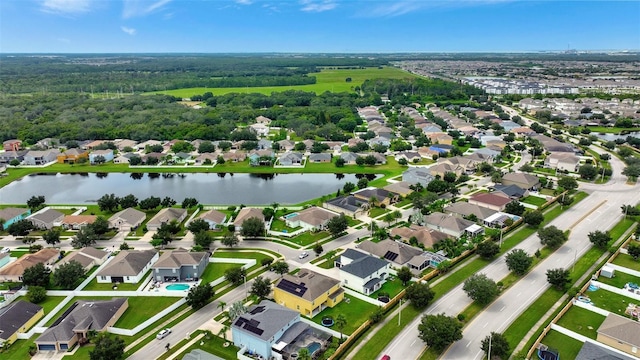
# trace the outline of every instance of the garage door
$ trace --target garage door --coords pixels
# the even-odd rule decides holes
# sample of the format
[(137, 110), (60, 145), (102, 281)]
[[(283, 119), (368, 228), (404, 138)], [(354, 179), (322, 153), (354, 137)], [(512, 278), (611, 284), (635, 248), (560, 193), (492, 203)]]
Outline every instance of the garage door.
[(63, 350), (68, 350), (68, 344), (60, 344), (60, 349)]
[(42, 351), (55, 351), (56, 349), (55, 345), (51, 344), (39, 344), (38, 347), (39, 350)]
[(122, 277), (111, 277), (111, 282), (114, 283), (122, 283), (124, 282), (124, 278)]

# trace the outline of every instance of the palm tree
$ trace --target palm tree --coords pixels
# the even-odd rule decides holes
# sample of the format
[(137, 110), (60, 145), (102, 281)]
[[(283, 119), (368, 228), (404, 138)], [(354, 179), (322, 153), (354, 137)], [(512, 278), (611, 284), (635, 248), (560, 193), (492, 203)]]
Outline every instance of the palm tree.
[(375, 196), (371, 196), (368, 201), (369, 209), (369, 214), (371, 214), (371, 210), (375, 207), (376, 207), (377, 202), (377, 198)]
[(393, 217), (396, 223), (397, 223), (398, 219), (401, 219), (402, 217), (402, 213), (398, 210), (396, 210), (392, 212)]
[(311, 355), (309, 351), (305, 346), (298, 351), (298, 360), (310, 360), (312, 359)]
[(226, 307), (227, 303), (223, 301), (220, 301), (217, 307), (222, 311), (224, 311), (225, 307)]
[(227, 325), (225, 324), (220, 330), (218, 333), (218, 336), (222, 336), (226, 343), (227, 340), (226, 335), (227, 335), (227, 331), (230, 329), (229, 325)]
[(347, 324), (347, 320), (343, 314), (338, 314), (335, 320), (335, 324), (340, 331), (341, 338), (340, 339), (340, 343), (342, 343), (343, 339), (343, 329)]

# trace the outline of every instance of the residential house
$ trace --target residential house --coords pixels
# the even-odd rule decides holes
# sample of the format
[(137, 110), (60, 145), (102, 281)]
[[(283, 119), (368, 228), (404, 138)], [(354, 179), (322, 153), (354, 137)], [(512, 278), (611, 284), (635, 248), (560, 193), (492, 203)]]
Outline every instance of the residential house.
[(358, 154), (358, 156), (362, 157), (366, 157), (370, 155), (374, 157), (376, 161), (376, 165), (382, 165), (386, 164), (387, 161), (385, 156), (383, 154), (375, 152), (371, 152), (373, 153)]
[(621, 351), (612, 349), (594, 341), (588, 338), (584, 343), (576, 357), (575, 360), (637, 360), (637, 357), (626, 355)]
[(3, 142), (3, 147), (4, 151), (17, 151), (21, 150), (22, 146), (22, 141), (18, 139), (11, 139)]
[(383, 190), (385, 190), (400, 197), (405, 197), (415, 191), (411, 188), (414, 185), (410, 182), (406, 181), (399, 181), (390, 184), (383, 187)]
[(151, 147), (157, 145), (162, 145), (162, 142), (155, 140), (149, 140), (145, 141), (136, 145), (135, 148), (138, 151), (145, 151), (147, 147)]
[(448, 214), (452, 214), (467, 219), (474, 217), (481, 221), (491, 216), (497, 211), (486, 207), (473, 204), (466, 202), (455, 202), (445, 207), (443, 211)]
[(447, 234), (427, 227), (412, 224), (408, 227), (396, 227), (391, 229), (390, 236), (395, 239), (398, 239), (404, 242), (411, 243), (411, 239), (415, 238), (418, 243), (423, 244), (425, 248), (432, 248), (436, 243), (451, 237)]
[(113, 163), (116, 164), (129, 164), (132, 157), (139, 157), (139, 155), (134, 153), (125, 153), (113, 158)]
[(146, 214), (143, 212), (133, 208), (128, 208), (118, 212), (113, 215), (108, 219), (110, 228), (114, 228), (120, 231), (131, 231), (136, 229), (143, 223), (146, 218)]
[(307, 230), (324, 230), (329, 220), (339, 215), (328, 210), (314, 206), (295, 213), (289, 214), (284, 217), (287, 226), (292, 228), (301, 227)]
[(31, 210), (28, 208), (23, 208), (7, 207), (9, 208), (0, 209), (0, 220), (5, 222), (1, 224), (3, 230), (8, 228), (12, 224), (26, 218), (31, 214)]
[(58, 249), (50, 248), (45, 248), (35, 253), (24, 255), (13, 262), (0, 269), (0, 282), (21, 282), (23, 273), (26, 269), (41, 263), (47, 266), (52, 265), (60, 258), (60, 252)]
[(44, 311), (41, 306), (22, 300), (18, 300), (0, 309), (0, 347), (14, 343), (18, 338), (18, 333), (25, 333), (44, 316)]
[(244, 222), (250, 218), (257, 218), (261, 221), (265, 222), (265, 219), (261, 209), (245, 207), (240, 210), (233, 223), (236, 229), (236, 231), (240, 231)]
[(494, 192), (492, 193), (478, 193), (471, 196), (468, 201), (472, 204), (488, 208), (497, 211), (503, 211), (508, 203), (513, 201), (509, 196), (503, 193), (499, 192)]
[(85, 247), (79, 250), (69, 253), (56, 264), (56, 269), (62, 265), (70, 262), (75, 261), (81, 264), (86, 272), (90, 271), (94, 266), (99, 266), (103, 264), (110, 255), (110, 253), (93, 247)]
[(86, 150), (93, 150), (93, 148), (97, 147), (103, 144), (107, 143), (107, 140), (95, 140), (85, 144), (85, 145), (81, 147)]
[(506, 147), (507, 143), (505, 141), (495, 139), (497, 140), (487, 140), (485, 146), (486, 144), (487, 148), (492, 149), (497, 151), (501, 151), (502, 150)]
[(217, 153), (201, 153), (196, 157), (194, 161), (195, 165), (197, 165), (216, 164), (218, 155)]
[(104, 161), (102, 162), (108, 162), (113, 160), (114, 158), (114, 154), (113, 150), (109, 149), (105, 149), (103, 150), (98, 150), (92, 151), (89, 155), (89, 160), (91, 164), (93, 164), (97, 163), (97, 158), (98, 160), (101, 155)]
[(226, 214), (214, 209), (212, 209), (199, 214), (198, 218), (206, 221), (209, 225), (209, 229), (214, 229), (218, 226), (222, 225), (226, 222), (227, 218)]
[(258, 149), (261, 150), (271, 150), (273, 142), (271, 140), (263, 139), (259, 139), (258, 142)]
[(250, 164), (252, 166), (271, 166), (275, 158), (275, 153), (269, 149), (264, 150), (252, 150), (249, 156)]
[(446, 134), (444, 133), (443, 133), (441, 127), (435, 124), (429, 123), (424, 123), (422, 127), (421, 128), (424, 134), (428, 136), (432, 135), (430, 134)]
[(453, 137), (449, 135), (446, 133), (439, 132), (435, 132), (435, 133), (428, 134), (429, 139), (430, 139), (432, 144), (448, 145), (452, 145), (453, 143)]
[(302, 165), (303, 160), (304, 156), (303, 154), (295, 152), (287, 152), (279, 157), (279, 165), (286, 166), (298, 166)]
[(135, 149), (137, 144), (138, 144), (136, 141), (128, 139), (115, 139), (114, 143), (117, 149), (121, 152), (122, 152), (127, 148)]
[(538, 140), (546, 151), (551, 153), (556, 152), (561, 152), (574, 153), (575, 151), (574, 146), (568, 143), (561, 142), (555, 139), (545, 135), (541, 134), (536, 134), (530, 137), (537, 140)]
[(453, 145), (441, 144), (434, 144), (430, 146), (429, 145), (429, 150), (437, 152), (440, 156), (442, 156), (448, 153), (453, 149)]
[(145, 274), (158, 259), (159, 255), (158, 250), (153, 249), (149, 250), (122, 250), (104, 267), (96, 274), (97, 283), (137, 283), (142, 280)]
[(0, 164), (9, 164), (13, 161), (16, 160), (21, 163), (24, 159), (25, 154), (27, 154), (28, 150), (19, 150), (17, 151), (5, 151), (1, 153), (0, 154)]
[(352, 195), (347, 195), (334, 198), (326, 201), (322, 206), (333, 211), (355, 217), (361, 214), (365, 213), (368, 206), (368, 201), (364, 201)]
[(597, 341), (616, 349), (636, 357), (640, 357), (639, 349), (640, 347), (640, 322), (612, 313), (606, 316), (604, 321), (597, 330)]
[(573, 172), (577, 172), (579, 167), (580, 162), (580, 158), (572, 153), (566, 152), (553, 152), (545, 158), (544, 165), (549, 168), (565, 171)]
[(88, 225), (92, 224), (96, 221), (97, 217), (96, 215), (65, 215), (60, 225), (65, 229), (70, 230), (79, 230), (84, 227)]
[(435, 178), (430, 172), (430, 169), (425, 167), (411, 167), (402, 173), (402, 181), (407, 182), (413, 184), (420, 184), (425, 187)]
[(414, 151), (404, 151), (396, 154), (395, 159), (399, 161), (400, 159), (404, 159), (411, 163), (420, 161), (422, 158), (421, 156), (418, 152)]
[(154, 280), (159, 281), (170, 282), (197, 281), (205, 270), (209, 262), (209, 254), (206, 252), (191, 252), (181, 249), (170, 251), (165, 251), (152, 266), (153, 276)]
[(285, 151), (287, 152), (293, 150), (295, 146), (295, 142), (291, 141), (292, 140), (284, 139), (286, 140), (281, 140), (277, 142), (279, 146), (281, 151)]
[(330, 153), (313, 153), (308, 156), (308, 160), (313, 163), (330, 163), (332, 158)]
[(508, 196), (511, 200), (518, 200), (525, 197), (529, 195), (529, 191), (520, 187), (516, 185), (505, 185), (497, 184), (493, 187), (496, 192), (501, 193)]
[(510, 132), (515, 129), (521, 127), (521, 125), (512, 121), (506, 120), (508, 121), (503, 121), (498, 124), (507, 132)]
[(431, 159), (437, 158), (441, 155), (440, 151), (433, 150), (426, 146), (425, 146), (418, 148), (418, 152), (422, 158)]
[(455, 216), (438, 212), (435, 212), (424, 217), (424, 222), (427, 227), (443, 232), (453, 237), (458, 238), (467, 233), (473, 236), (483, 232), (483, 228), (478, 229), (478, 225), (471, 221)]
[(513, 222), (519, 218), (519, 217), (502, 212), (496, 212), (496, 213), (486, 218), (482, 221), (485, 226), (502, 229), (510, 224), (509, 221)]
[(256, 122), (256, 123), (261, 124), (267, 125), (267, 126), (271, 124), (272, 120), (269, 118), (261, 115), (255, 118)]
[(181, 223), (186, 217), (188, 213), (186, 209), (176, 208), (163, 208), (154, 216), (147, 222), (146, 226), (149, 231), (158, 231), (163, 224), (167, 224), (175, 220), (176, 222)]
[(238, 150), (235, 150), (237, 151), (223, 153), (222, 156), (225, 161), (236, 162), (240, 162), (245, 161), (247, 157), (246, 152)]
[(90, 331), (103, 332), (114, 325), (117, 321), (128, 308), (128, 298), (113, 298), (115, 299), (102, 301), (94, 300), (78, 300), (59, 318), (37, 338), (35, 342), (39, 351), (66, 351), (70, 349), (79, 341), (87, 338)]
[(41, 229), (45, 229), (49, 230), (55, 226), (60, 226), (65, 214), (57, 210), (49, 208), (45, 208), (29, 216), (28, 218), (31, 222), (35, 228)]
[(484, 162), (488, 164), (492, 164), (496, 156), (500, 154), (500, 152), (492, 150), (485, 148), (479, 149), (473, 153), (463, 157), (474, 162), (474, 168), (479, 164)]
[(377, 145), (381, 145), (387, 147), (389, 147), (391, 143), (390, 139), (391, 138), (382, 136), (378, 136), (374, 138), (369, 140), (368, 142), (369, 144), (372, 148), (376, 146)]
[(366, 295), (369, 295), (378, 290), (386, 281), (389, 275), (390, 269), (390, 263), (377, 257), (371, 256), (349, 248), (350, 251), (346, 252), (341, 255), (339, 267), (340, 271), (340, 277), (343, 284), (347, 287), (353, 289)]
[(464, 173), (466, 173), (465, 169), (462, 165), (457, 165), (446, 162), (442, 162), (432, 166), (428, 168), (431, 176), (434, 177), (439, 176), (440, 178), (444, 178), (445, 174), (450, 173), (454, 173), (458, 177)]
[(150, 153), (146, 153), (146, 154), (142, 156), (142, 161), (145, 163), (149, 162), (148, 161), (148, 159), (152, 158), (156, 160), (159, 163), (165, 160), (165, 155), (164, 153), (156, 152), (152, 152)]
[(540, 183), (538, 177), (530, 174), (519, 172), (506, 173), (508, 174), (503, 175), (502, 180), (502, 185), (516, 185), (523, 189), (532, 190), (536, 190), (540, 187)]
[(434, 266), (436, 263), (431, 260), (436, 258), (429, 255), (430, 253), (401, 242), (388, 239), (386, 239), (377, 243), (367, 240), (359, 244), (359, 250), (376, 257), (381, 258), (398, 266), (406, 266), (417, 273), (430, 266)]
[(60, 154), (59, 150), (55, 149), (47, 149), (49, 150), (37, 151), (32, 150), (28, 152), (24, 155), (23, 165), (34, 165), (38, 166), (41, 165), (45, 165), (52, 162), (57, 160), (58, 155)]
[(81, 159), (88, 159), (89, 155), (88, 151), (77, 148), (71, 148), (62, 153), (57, 155), (57, 162), (61, 164), (63, 163), (72, 164), (77, 162)]
[(46, 138), (39, 140), (36, 144), (39, 148), (48, 149), (53, 148), (59, 145), (60, 144), (60, 140), (59, 139), (51, 138)]
[(340, 154), (340, 158), (344, 160), (345, 162), (345, 164), (349, 165), (356, 164), (356, 161), (358, 157), (358, 155), (354, 153), (350, 152), (344, 152)]
[(296, 275), (285, 274), (277, 281), (273, 289), (274, 301), (278, 304), (297, 311), (301, 314), (309, 317), (313, 317), (328, 307), (332, 308), (343, 300), (344, 296), (344, 291), (340, 286), (340, 281), (313, 271), (303, 268)]
[(255, 124), (249, 125), (249, 129), (253, 132), (259, 137), (264, 137), (268, 135), (270, 127), (266, 125), (261, 123), (257, 123)]
[(383, 205), (387, 206), (394, 203), (398, 200), (397, 196), (393, 194), (386, 190), (378, 188), (372, 187), (359, 190), (353, 193), (353, 196), (363, 201), (368, 202), (371, 200), (375, 199), (374, 202), (377, 207)]

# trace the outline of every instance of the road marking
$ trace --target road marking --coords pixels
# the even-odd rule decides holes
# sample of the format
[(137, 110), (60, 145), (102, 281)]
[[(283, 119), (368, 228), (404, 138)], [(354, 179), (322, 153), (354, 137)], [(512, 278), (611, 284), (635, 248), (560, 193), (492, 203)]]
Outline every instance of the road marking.
[(584, 215), (579, 219), (572, 225), (567, 229), (571, 230), (572, 229), (585, 219), (603, 205), (608, 201), (605, 199), (599, 204)]
[(523, 292), (519, 292), (516, 296), (517, 297), (519, 297), (522, 293)]
[(507, 306), (503, 306), (500, 310), (501, 313), (506, 307)]
[(534, 280), (530, 283), (535, 284), (537, 280)]
[(466, 346), (467, 348), (471, 345), (472, 341), (469, 341), (467, 345)]
[(486, 324), (482, 327), (485, 328), (486, 328), (488, 324), (489, 323), (484, 323)]

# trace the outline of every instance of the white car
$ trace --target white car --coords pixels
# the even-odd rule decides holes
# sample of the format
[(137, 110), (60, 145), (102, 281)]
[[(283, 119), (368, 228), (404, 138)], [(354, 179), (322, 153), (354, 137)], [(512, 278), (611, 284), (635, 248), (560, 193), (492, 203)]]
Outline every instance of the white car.
[(299, 259), (303, 259), (307, 257), (309, 254), (305, 251), (306, 252), (302, 252), (299, 256)]
[(157, 334), (156, 338), (159, 340), (163, 339), (171, 333), (171, 329), (167, 328), (162, 330)]
[(3, 247), (1, 251), (0, 249), (0, 253), (8, 253), (10, 252), (10, 248), (6, 247), (4, 247), (4, 249)]

